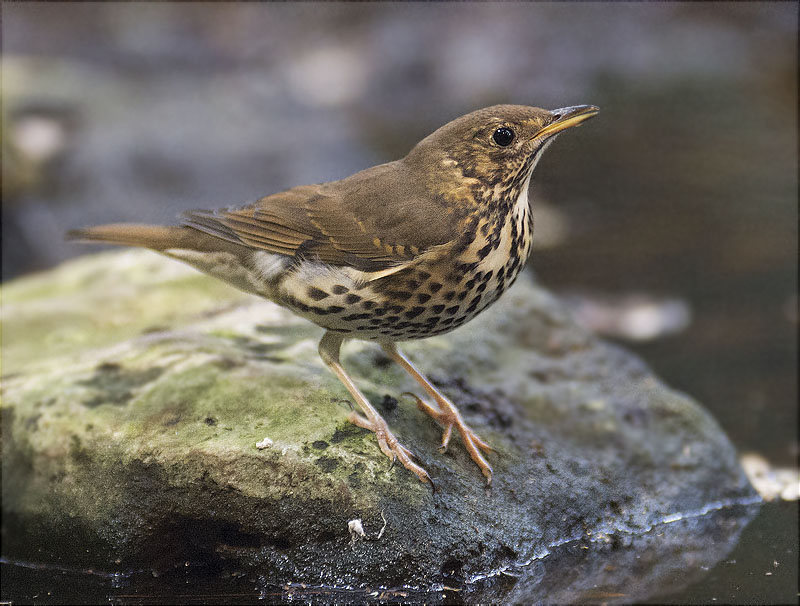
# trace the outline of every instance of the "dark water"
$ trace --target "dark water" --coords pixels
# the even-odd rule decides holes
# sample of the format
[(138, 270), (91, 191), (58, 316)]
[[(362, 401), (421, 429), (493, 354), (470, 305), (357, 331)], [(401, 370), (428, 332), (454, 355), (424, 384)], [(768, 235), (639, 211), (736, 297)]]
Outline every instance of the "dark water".
[[(765, 504), (758, 515), (744, 530), (735, 548), (715, 566), (708, 571), (699, 582), (675, 592), (669, 592), (655, 597), (644, 603), (701, 604), (790, 604), (798, 602), (798, 538), (797, 529), (798, 509), (797, 502), (775, 502)], [(681, 578), (675, 578), (676, 587), (681, 585)]]
[[(686, 328), (638, 342), (608, 331), (640, 354), (666, 382), (698, 399), (710, 410), (740, 451), (758, 452), (776, 466), (797, 466), (797, 7), (796, 3), (404, 5), (21, 4), (3, 6), (3, 280), (46, 268), (83, 251), (61, 240), (65, 228), (123, 220), (169, 222), (180, 209), (231, 205), (298, 184), (333, 179), (404, 154), (415, 141), (454, 116), (496, 102), (531, 103), (549, 108), (590, 102), (603, 108), (599, 117), (553, 144), (538, 167), (531, 195), (540, 204), (538, 234), (550, 243), (534, 253), (533, 266), (540, 280), (555, 291), (587, 301), (638, 294), (681, 301), (692, 317)], [(174, 600), (205, 603), (287, 599), (282, 589), (260, 589), (256, 578), (226, 576), (202, 560), (154, 579), (150, 572), (88, 572), (41, 562), (18, 564), (4, 551), (2, 598), (24, 603), (107, 601), (150, 603), (167, 592)], [(732, 553), (692, 586), (663, 599), (678, 603), (796, 603), (797, 508), (783, 503), (765, 505)], [(553, 217), (562, 228), (544, 234)]]

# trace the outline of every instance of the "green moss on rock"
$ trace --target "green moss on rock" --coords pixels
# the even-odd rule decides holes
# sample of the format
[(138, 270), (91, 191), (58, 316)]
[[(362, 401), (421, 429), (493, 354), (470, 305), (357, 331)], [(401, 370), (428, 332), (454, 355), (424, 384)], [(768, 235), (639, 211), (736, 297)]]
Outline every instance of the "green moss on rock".
[[(265, 583), (309, 583), (329, 586), (460, 585), (476, 599), (531, 600), (555, 595), (576, 596), (610, 577), (597, 536), (625, 537), (630, 549), (617, 553), (614, 567), (629, 567), (643, 546), (667, 555), (676, 543), (709, 550), (696, 526), (665, 526), (678, 515), (719, 527), (712, 513), (755, 500), (731, 446), (713, 419), (691, 400), (664, 387), (643, 364), (621, 349), (605, 345), (573, 324), (552, 297), (525, 278), (490, 311), (451, 335), (406, 344), (406, 351), (459, 406), (470, 425), (497, 449), (489, 456), (496, 473), (490, 490), (456, 437), (446, 453), (437, 452), (441, 429), (400, 393), (420, 389), (372, 343), (348, 342), (342, 359), (369, 398), (377, 404), (400, 440), (415, 452), (436, 483), (436, 493), (379, 451), (374, 435), (347, 422), (348, 393), (317, 356), (322, 330), (269, 302), (243, 294), (145, 250), (84, 257), (45, 274), (15, 281), (4, 287), (3, 416), (3, 517), (26, 531), (8, 536), (21, 554), (31, 545), (58, 560), (103, 562), (110, 558), (156, 571), (168, 561), (195, 557), (199, 545), (227, 565), (254, 571)], [(580, 576), (568, 579), (557, 571), (568, 570), (571, 554), (551, 555), (561, 546), (583, 541), (593, 547)], [(479, 584), (503, 571), (518, 570), (515, 584)], [(551, 565), (548, 582), (533, 582), (531, 561)], [(647, 564), (653, 580), (672, 570), (667, 557)], [(361, 518), (367, 535), (353, 545), (347, 522)], [(726, 521), (728, 538), (738, 531), (744, 517)], [(80, 549), (67, 537), (84, 536)]]

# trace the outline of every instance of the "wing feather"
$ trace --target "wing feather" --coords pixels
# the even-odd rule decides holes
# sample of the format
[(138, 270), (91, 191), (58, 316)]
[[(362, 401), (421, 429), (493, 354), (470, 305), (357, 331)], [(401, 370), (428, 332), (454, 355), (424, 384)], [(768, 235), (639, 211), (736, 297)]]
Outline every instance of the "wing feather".
[(457, 214), (447, 211), (443, 202), (425, 191), (420, 191), (419, 185), (401, 161), (372, 168), (337, 182), (295, 188), (265, 197), (250, 205), (213, 211), (191, 211), (183, 215), (184, 225), (231, 242), (283, 255), (311, 257), (333, 265), (348, 266), (369, 272), (385, 272), (404, 265), (433, 247), (452, 241), (457, 235)]

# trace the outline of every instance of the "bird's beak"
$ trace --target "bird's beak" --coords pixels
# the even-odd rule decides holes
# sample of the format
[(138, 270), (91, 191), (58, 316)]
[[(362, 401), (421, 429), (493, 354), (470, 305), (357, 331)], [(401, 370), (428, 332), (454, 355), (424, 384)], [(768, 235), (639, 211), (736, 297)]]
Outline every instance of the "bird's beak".
[(551, 136), (571, 127), (576, 126), (588, 119), (596, 115), (599, 111), (598, 107), (590, 105), (575, 106), (562, 108), (550, 111), (554, 119), (551, 123), (539, 130), (536, 134), (537, 138)]

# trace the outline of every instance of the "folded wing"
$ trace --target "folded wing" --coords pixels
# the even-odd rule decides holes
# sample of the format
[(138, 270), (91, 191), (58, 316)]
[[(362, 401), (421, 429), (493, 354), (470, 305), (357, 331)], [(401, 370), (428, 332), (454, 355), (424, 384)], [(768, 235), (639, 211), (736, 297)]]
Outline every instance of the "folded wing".
[(419, 186), (399, 161), (369, 169), (338, 182), (298, 187), (263, 198), (248, 206), (211, 211), (189, 211), (182, 217), (184, 225), (234, 243), (289, 256), (315, 259), (328, 264), (353, 267), (362, 271), (376, 272), (403, 265), (436, 246), (446, 244), (456, 238), (458, 216), (440, 200), (419, 190)]

